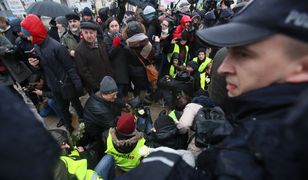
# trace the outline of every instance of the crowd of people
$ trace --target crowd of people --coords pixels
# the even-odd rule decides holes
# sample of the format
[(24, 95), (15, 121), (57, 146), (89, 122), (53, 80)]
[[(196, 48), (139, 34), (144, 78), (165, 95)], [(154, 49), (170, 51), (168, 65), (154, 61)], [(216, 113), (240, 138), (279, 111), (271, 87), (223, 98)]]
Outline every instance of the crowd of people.
[[(201, 3), (194, 1), (166, 8), (153, 1), (119, 1), (99, 10), (96, 15), (90, 8), (84, 8), (80, 13), (72, 12), (65, 15), (51, 18), (47, 29), (38, 15), (30, 14), (23, 19), (8, 20), (4, 17), (0, 17), (0, 81), (17, 97), (13, 100), (17, 102), (22, 100), (19, 87), (34, 104), (39, 115), (43, 118), (53, 114), (58, 118), (57, 128), (42, 134), (41, 141), (49, 141), (49, 154), (42, 154), (49, 158), (50, 162), (37, 178), (52, 179), (247, 179), (304, 179), (308, 177), (306, 167), (308, 161), (305, 150), (307, 100), (305, 91), (308, 87), (308, 59), (307, 12), (308, 4), (303, 0), (290, 1), (261, 0), (239, 1), (231, 8), (233, 0), (205, 0)], [(153, 122), (149, 106), (156, 102), (166, 107)], [(77, 130), (72, 125), (73, 113), (77, 113), (80, 126)], [(126, 10), (126, 2), (136, 6), (136, 12)], [(19, 104), (21, 111), (27, 114), (25, 105)], [(88, 97), (84, 105), (80, 100), (81, 96)], [(8, 180), (11, 175), (5, 175)], [(55, 141), (50, 139), (51, 134)]]

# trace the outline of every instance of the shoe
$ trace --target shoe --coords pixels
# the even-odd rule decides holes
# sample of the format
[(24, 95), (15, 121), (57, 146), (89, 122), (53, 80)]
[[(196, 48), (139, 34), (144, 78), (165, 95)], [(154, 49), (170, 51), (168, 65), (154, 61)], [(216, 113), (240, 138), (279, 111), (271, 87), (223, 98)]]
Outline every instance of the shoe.
[(65, 124), (61, 121), (63, 120), (59, 120), (59, 121), (56, 126), (59, 127), (63, 126)]

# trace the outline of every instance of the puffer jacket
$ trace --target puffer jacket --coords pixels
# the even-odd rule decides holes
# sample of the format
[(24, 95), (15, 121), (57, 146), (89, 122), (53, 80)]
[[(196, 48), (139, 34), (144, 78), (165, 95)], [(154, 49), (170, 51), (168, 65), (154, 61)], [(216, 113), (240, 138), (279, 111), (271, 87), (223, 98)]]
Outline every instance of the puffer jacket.
[(99, 93), (96, 93), (91, 96), (87, 101), (84, 107), (84, 119), (86, 130), (92, 138), (97, 139), (95, 140), (101, 139), (101, 133), (107, 130), (112, 127), (114, 127), (117, 119), (117, 116), (119, 116), (121, 112), (121, 108), (124, 107), (124, 103), (118, 100), (114, 103), (108, 102), (101, 99)]

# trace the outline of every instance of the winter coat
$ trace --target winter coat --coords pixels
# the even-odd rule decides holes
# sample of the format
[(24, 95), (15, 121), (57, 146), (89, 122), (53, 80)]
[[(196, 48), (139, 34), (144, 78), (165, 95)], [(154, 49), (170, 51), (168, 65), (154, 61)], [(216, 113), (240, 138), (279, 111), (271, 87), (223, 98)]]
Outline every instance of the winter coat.
[(281, 144), (284, 144), (281, 133), (284, 127), (283, 121), (293, 106), (297, 99), (299, 94), (308, 88), (308, 83), (302, 83), (300, 84), (274, 84), (270, 86), (249, 92), (237, 97), (232, 98), (236, 112), (235, 117), (239, 124), (234, 130), (232, 134), (227, 137), (218, 145), (202, 153), (198, 158), (198, 163), (199, 169), (205, 170), (212, 178), (219, 179), (298, 179), (289, 173), (291, 159), (283, 159), (280, 153)]
[(120, 46), (112, 48), (110, 52), (109, 57), (112, 66), (114, 77), (114, 78), (117, 84), (129, 84), (129, 80), (128, 65), (127, 57), (128, 57), (131, 55), (129, 50), (121, 45)]
[(88, 43), (83, 39), (80, 43), (76, 49), (75, 57), (75, 61), (77, 66), (78, 71), (81, 77), (85, 87), (88, 91), (92, 91), (97, 92), (95, 91), (99, 89), (100, 83), (104, 76), (112, 76), (112, 69), (111, 64), (109, 60), (107, 52), (105, 50), (105, 46), (103, 43), (99, 42), (97, 47), (90, 47)]
[(185, 149), (187, 148), (188, 134), (179, 134), (174, 121), (170, 118), (171, 119), (162, 119), (165, 121), (170, 121), (170, 123), (167, 123), (163, 125), (158, 128), (156, 126), (156, 132), (151, 132), (151, 134), (150, 135), (146, 137), (146, 144), (150, 147), (156, 148), (162, 146), (168, 147), (174, 149)]
[(12, 27), (9, 27), (8, 29), (2, 32), (9, 41), (13, 44), (14, 44), (17, 37), (18, 37), (17, 34), (14, 33)]
[(52, 38), (59, 42), (60, 42), (60, 37), (59, 36), (57, 27), (53, 26), (55, 27), (51, 27), (48, 32), (48, 35)]
[(279, 152), (281, 155), (280, 157), (288, 161), (288, 166), (286, 166), (286, 172), (293, 175), (292, 179), (308, 179), (308, 174), (307, 169), (308, 157), (307, 152), (308, 144), (305, 137), (308, 137), (308, 130), (307, 132), (308, 124), (307, 118), (308, 116), (307, 112), (308, 108), (308, 103), (307, 99), (308, 95), (308, 89), (306, 89), (303, 94), (299, 97), (296, 105), (288, 116), (284, 121), (284, 128), (282, 136), (283, 137), (281, 142), (282, 146), (279, 150)]
[(21, 25), (32, 35), (32, 40), (35, 45), (36, 43), (35, 49), (40, 58), (40, 62), (39, 64), (43, 71), (48, 85), (52, 92), (56, 94), (61, 94), (60, 88), (61, 84), (60, 82), (61, 80), (64, 84), (68, 83), (72, 83), (76, 91), (79, 95), (82, 91), (83, 87), (79, 76), (73, 63), (73, 61), (66, 48), (61, 44), (47, 35), (47, 32), (43, 24), (37, 16), (33, 15), (29, 15), (26, 19), (22, 21)]
[(4, 54), (6, 55), (1, 55), (0, 58), (2, 63), (6, 68), (9, 72), (10, 74), (16, 82), (20, 83), (26, 80), (32, 73), (32, 72), (24, 62), (20, 59), (19, 58), (17, 54), (17, 50), (16, 49), (12, 49), (12, 51)]
[(187, 104), (180, 119), (179, 118), (179, 123), (177, 124), (177, 128), (178, 128), (180, 133), (183, 134), (187, 133), (190, 129), (193, 124), (194, 119), (197, 113), (203, 106), (195, 103), (190, 103), (188, 104)]
[[(182, 32), (186, 29), (185, 24), (187, 22), (191, 22), (191, 20), (190, 16), (185, 15), (183, 16), (182, 17), (180, 23), (176, 28), (173, 33), (173, 38), (181, 38), (182, 34)], [(191, 42), (193, 41), (193, 36), (192, 36), (188, 34), (188, 41)]]
[(101, 98), (99, 92), (97, 93), (92, 95), (87, 101), (84, 107), (84, 120), (86, 128), (86, 130), (92, 138), (96, 139), (96, 140), (100, 139), (101, 135), (102, 132), (109, 129), (109, 128), (114, 127), (117, 119), (117, 116), (119, 116), (121, 112), (121, 108), (124, 107), (124, 104), (118, 100), (114, 103), (105, 101)]
[(103, 132), (102, 137), (102, 141), (104, 146), (104, 150), (108, 149), (107, 148), (107, 139), (110, 131), (110, 132), (112, 139), (113, 145), (118, 152), (126, 154), (131, 152), (132, 151), (133, 151), (137, 144), (139, 139), (143, 138), (143, 134), (141, 132), (135, 131), (129, 136), (122, 136), (118, 133), (116, 132), (115, 128), (109, 128), (111, 129)]
[(70, 51), (71, 50), (75, 50), (77, 48), (79, 41), (76, 40), (70, 30), (68, 30), (67, 33), (64, 34), (61, 39), (61, 43)]

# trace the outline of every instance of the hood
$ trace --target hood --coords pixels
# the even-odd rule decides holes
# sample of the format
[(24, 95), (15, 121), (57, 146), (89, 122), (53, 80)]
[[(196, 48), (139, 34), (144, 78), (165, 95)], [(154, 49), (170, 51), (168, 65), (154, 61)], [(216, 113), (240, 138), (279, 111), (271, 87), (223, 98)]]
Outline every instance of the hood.
[(185, 23), (187, 22), (191, 22), (191, 20), (190, 16), (185, 15), (183, 16), (182, 17), (182, 18), (180, 22), (182, 28), (185, 28)]
[(42, 22), (36, 15), (30, 14), (21, 22), (21, 26), (25, 29), (31, 34), (33, 43), (36, 44), (40, 44), (43, 42), (47, 35), (47, 31), (44, 26)]

